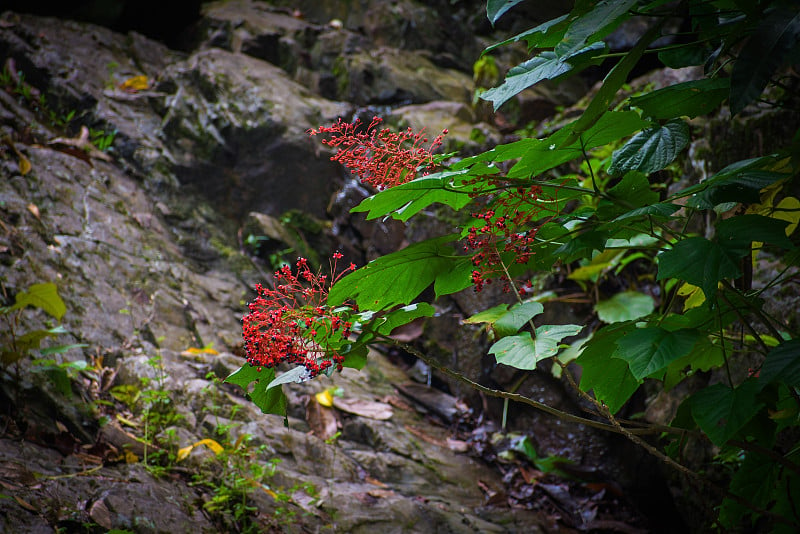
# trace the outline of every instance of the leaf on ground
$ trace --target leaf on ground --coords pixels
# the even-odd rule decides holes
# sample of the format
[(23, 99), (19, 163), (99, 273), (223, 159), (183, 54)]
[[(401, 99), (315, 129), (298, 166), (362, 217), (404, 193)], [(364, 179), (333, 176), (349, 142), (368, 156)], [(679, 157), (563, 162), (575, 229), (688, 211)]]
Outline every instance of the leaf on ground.
[(594, 308), (600, 320), (606, 323), (612, 323), (633, 320), (648, 315), (654, 310), (655, 304), (653, 298), (648, 295), (635, 291), (624, 291), (616, 294), (611, 298), (598, 302)]
[(377, 420), (389, 420), (393, 415), (393, 410), (390, 404), (356, 398), (344, 398), (334, 397), (333, 405), (335, 408), (345, 412)]
[(186, 447), (182, 448), (177, 451), (176, 461), (180, 462), (189, 456), (194, 448), (202, 445), (207, 447), (213, 451), (217, 455), (223, 452), (224, 448), (219, 443), (212, 439), (202, 439), (193, 444)]

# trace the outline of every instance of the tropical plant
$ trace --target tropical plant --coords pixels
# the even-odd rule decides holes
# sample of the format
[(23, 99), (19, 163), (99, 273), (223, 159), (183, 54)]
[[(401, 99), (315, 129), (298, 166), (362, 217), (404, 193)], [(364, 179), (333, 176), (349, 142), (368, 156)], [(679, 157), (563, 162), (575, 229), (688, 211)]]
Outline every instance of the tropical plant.
[[(765, 292), (795, 284), (800, 260), (796, 230), (800, 216), (800, 200), (793, 196), (800, 163), (800, 130), (748, 160), (711, 162), (719, 167), (700, 183), (684, 184), (680, 170), (690, 141), (708, 134), (692, 119), (725, 121), (782, 108), (797, 111), (800, 77), (789, 67), (800, 58), (800, 6), (794, 2), (739, 0), (612, 0), (578, 1), (570, 12), (485, 49), (490, 55), (503, 46), (526, 46), (532, 57), (509, 70), (502, 84), (479, 94), (497, 109), (537, 82), (567, 78), (598, 64), (608, 72), (579, 115), (543, 137), (527, 136), (471, 157), (446, 159), (420, 147), (423, 137), (409, 133), (388, 148), (374, 122), (366, 131), (340, 124), (311, 133), (332, 135), (327, 144), (340, 150), (334, 157), (379, 190), (354, 209), (372, 219), (388, 216), (405, 222), (437, 203), (464, 215), (461, 232), (415, 243), (341, 276), (321, 294), (313, 289), (304, 297), (287, 299), (283, 281), (255, 307), (263, 317), (245, 323), (249, 362), (227, 379), (244, 387), (265, 413), (285, 413), (286, 402), (279, 385), (364, 364), (369, 343), (395, 343), (388, 335), (398, 326), (435, 313), (432, 305), (418, 300), (432, 284), (435, 298), (500, 282), (517, 303), (492, 306), (465, 322), (487, 324), (495, 340), (490, 350), (500, 364), (531, 371), (549, 361), (594, 409), (584, 417), (568, 414), (524, 396), (485, 387), (412, 348), (407, 349), (438, 370), (489, 394), (528, 404), (557, 416), (622, 434), (713, 495), (718, 505), (713, 522), (720, 529), (756, 526), (776, 532), (795, 532), (800, 525), (800, 350), (796, 318), (772, 316), (765, 308)], [(594, 309), (589, 325), (546, 325), (535, 321), (549, 301), (528, 283), (535, 273), (562, 271), (587, 291)], [(670, 425), (623, 420), (619, 412), (645, 382), (666, 391), (690, 379), (697, 390), (684, 398)], [(630, 95), (626, 84), (646, 59), (670, 70), (695, 65), (695, 78)], [(690, 443), (705, 445), (729, 471), (721, 485), (702, 474), (709, 465), (688, 465), (682, 453)], [(647, 22), (647, 29), (629, 50), (611, 53), (604, 39), (634, 15)], [(280, 322), (285, 339), (270, 359), (254, 360), (268, 331)], [(488, 0), (487, 13), (492, 24), (523, 0)], [(558, 358), (566, 338), (581, 343), (573, 364)], [(754, 263), (767, 258), (779, 267), (769, 276), (754, 276)], [(298, 264), (299, 274), (281, 273), (298, 284), (319, 280)], [(610, 296), (600, 289), (602, 281), (614, 277), (625, 290)], [(297, 367), (276, 377), (274, 363), (287, 360)], [(581, 367), (580, 381), (574, 378), (572, 365)], [(348, 322), (347, 332), (333, 327)]]

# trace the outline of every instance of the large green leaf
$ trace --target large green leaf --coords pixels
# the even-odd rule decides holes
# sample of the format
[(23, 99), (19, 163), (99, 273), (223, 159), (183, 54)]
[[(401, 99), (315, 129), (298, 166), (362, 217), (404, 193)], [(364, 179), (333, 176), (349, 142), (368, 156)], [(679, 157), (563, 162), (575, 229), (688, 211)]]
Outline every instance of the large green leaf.
[(588, 66), (591, 62), (591, 58), (606, 51), (605, 43), (597, 42), (577, 51), (571, 56), (561, 57), (552, 52), (542, 52), (537, 56), (518, 65), (509, 70), (503, 83), (480, 94), (480, 98), (492, 102), (495, 111), (506, 102), (524, 90), (543, 80), (554, 80), (575, 68)]
[[(273, 414), (285, 416), (288, 402), (280, 387), (268, 389), (267, 385), (275, 379), (275, 370), (271, 368), (257, 368), (246, 362), (242, 367), (226, 378), (225, 382), (239, 385), (256, 405), (266, 414)], [(249, 386), (255, 383), (251, 391)]]
[(788, 176), (784, 173), (772, 171), (779, 162), (778, 156), (770, 155), (736, 162), (724, 168), (711, 177), (698, 184), (689, 187), (675, 194), (673, 198), (690, 196), (686, 204), (691, 207), (702, 209), (710, 209), (719, 204), (727, 202), (756, 203), (760, 201), (760, 190)]
[(701, 237), (692, 237), (679, 242), (672, 248), (661, 253), (658, 257), (658, 272), (657, 279), (678, 278), (701, 288), (707, 299), (711, 300), (716, 296), (718, 282), (727, 278), (735, 278), (741, 275), (739, 267), (739, 255), (715, 242), (710, 241)]
[[(782, 469), (778, 463), (766, 456), (753, 452), (748, 452), (743, 463), (733, 475), (730, 485), (730, 492), (763, 509), (767, 509), (771, 501), (791, 496), (776, 492), (778, 475)], [(740, 530), (742, 524), (742, 519), (747, 516), (751, 516), (754, 512), (731, 498), (725, 498), (720, 508), (719, 519), (723, 526), (732, 531)]]
[(527, 370), (535, 369), (539, 361), (556, 355), (558, 351), (558, 344), (566, 337), (576, 335), (584, 328), (578, 325), (545, 325), (537, 328), (535, 340), (528, 331), (512, 336), (505, 337), (491, 346), (488, 353), (495, 355), (497, 362), (520, 369)]
[(781, 6), (768, 11), (741, 51), (731, 73), (730, 102), (731, 113), (735, 115), (750, 103), (758, 99), (773, 75), (786, 61), (800, 39), (800, 13), (795, 9), (788, 9)]
[(510, 9), (525, 0), (487, 0), (487, 17), (493, 26), (499, 18)]
[(748, 379), (737, 388), (733, 389), (726, 385), (720, 383), (709, 386), (692, 395), (689, 400), (692, 416), (714, 445), (721, 446), (734, 436), (747, 423), (753, 418), (763, 406), (756, 396), (759, 388), (756, 380)]
[(606, 323), (622, 322), (637, 319), (652, 313), (655, 305), (653, 298), (648, 295), (635, 291), (624, 291), (616, 294), (609, 299), (604, 300), (597, 303), (594, 308), (600, 320)]
[(730, 80), (726, 78), (708, 78), (699, 80), (680, 83), (638, 96), (630, 98), (631, 105), (638, 107), (642, 110), (645, 117), (655, 120), (666, 120), (686, 116), (692, 118), (709, 113), (718, 107), (728, 96), (730, 89)]
[(56, 285), (52, 283), (32, 284), (28, 289), (18, 292), (15, 298), (15, 304), (8, 308), (8, 311), (21, 309), (27, 306), (31, 306), (41, 309), (56, 319), (60, 321), (63, 316), (66, 312), (66, 307), (63, 301), (58, 294)]
[(761, 368), (759, 376), (759, 381), (762, 387), (774, 381), (779, 381), (784, 383), (791, 387), (800, 388), (800, 339), (795, 339), (783, 343), (769, 352)]
[(659, 327), (647, 327), (634, 330), (624, 337), (618, 340), (618, 347), (613, 357), (622, 359), (628, 362), (632, 374), (638, 381), (664, 370), (672, 362), (688, 354), (703, 336), (699, 331), (692, 329), (684, 329), (669, 331)]
[(616, 413), (637, 389), (641, 381), (636, 379), (630, 371), (628, 364), (623, 360), (611, 357), (617, 348), (617, 341), (636, 328), (633, 323), (611, 324), (595, 332), (589, 340), (585, 342), (582, 352), (576, 361), (582, 368), (580, 383), (581, 389), (585, 391), (593, 391), (596, 398), (605, 403), (612, 413)]
[(619, 176), (631, 171), (637, 171), (647, 174), (663, 169), (675, 160), (680, 152), (687, 144), (689, 140), (689, 127), (683, 120), (675, 119), (657, 127), (649, 128), (637, 134), (618, 150), (614, 152), (608, 172), (612, 175)]
[(467, 175), (467, 170), (442, 172), (421, 177), (401, 185), (387, 189), (365, 199), (357, 206), (353, 208), (351, 212), (368, 212), (367, 219), (373, 219), (393, 213), (393, 217), (404, 222), (420, 211), (435, 203), (444, 204), (457, 211), (467, 205), (471, 200), (467, 190), (459, 191), (453, 190), (454, 178), (461, 178)]
[(348, 300), (353, 300), (361, 309), (377, 311), (411, 303), (423, 291), (440, 277), (447, 276), (459, 262), (452, 248), (448, 244), (458, 237), (449, 235), (413, 244), (403, 249), (381, 257), (344, 277), (334, 284), (329, 293), (328, 305), (337, 306)]
[(629, 9), (635, 4), (637, 0), (599, 0), (590, 11), (582, 14), (571, 23), (563, 38), (555, 47), (555, 53), (560, 57), (568, 57), (584, 47), (587, 42), (595, 41), (597, 37), (602, 37), (609, 33), (625, 19)]

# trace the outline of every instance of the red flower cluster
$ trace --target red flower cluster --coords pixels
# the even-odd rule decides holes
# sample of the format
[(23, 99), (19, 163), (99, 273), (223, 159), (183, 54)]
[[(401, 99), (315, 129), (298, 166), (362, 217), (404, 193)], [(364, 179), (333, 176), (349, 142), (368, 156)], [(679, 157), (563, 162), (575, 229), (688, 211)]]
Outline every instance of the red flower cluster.
[[(326, 275), (312, 272), (304, 258), (299, 258), (296, 263), (296, 273), (287, 265), (274, 273), (275, 283), (273, 290), (256, 284), (257, 298), (248, 305), (250, 313), (243, 317), (243, 335), (248, 363), (256, 367), (273, 367), (282, 362), (303, 365), (307, 371), (305, 378), (310, 379), (334, 365), (340, 371), (345, 357), (336, 351), (336, 340), (346, 340), (350, 333), (351, 325), (343, 311), (329, 310), (326, 304), (329, 288), (336, 280)], [(336, 273), (336, 261), (343, 256), (338, 252), (333, 255), (332, 272)], [(355, 265), (351, 263), (337, 278), (355, 269)]]
[(361, 121), (357, 120), (353, 123), (345, 123), (341, 118), (331, 126), (323, 126), (308, 131), (309, 135), (332, 134), (329, 139), (322, 140), (322, 144), (339, 149), (331, 159), (340, 163), (365, 182), (380, 190), (402, 184), (412, 180), (418, 171), (428, 172), (433, 168), (435, 161), (432, 152), (442, 144), (443, 136), (449, 133), (446, 129), (432, 141), (428, 149), (422, 146), (429, 141), (422, 132), (416, 133), (410, 128), (400, 132), (393, 132), (389, 128), (377, 129), (383, 119), (374, 117), (366, 130), (360, 129)]
[(538, 229), (530, 224), (543, 208), (539, 201), (542, 191), (539, 186), (531, 186), (527, 188), (517, 188), (506, 192), (496, 198), (493, 203), (497, 209), (489, 209), (481, 213), (473, 213), (472, 216), (483, 221), (483, 225), (469, 227), (465, 249), (473, 252), (472, 262), (475, 269), (472, 273), (472, 281), (477, 293), (495, 277), (505, 278), (504, 291), (510, 291), (510, 282), (507, 270), (510, 263), (524, 264), (528, 262), (534, 253), (535, 237)]

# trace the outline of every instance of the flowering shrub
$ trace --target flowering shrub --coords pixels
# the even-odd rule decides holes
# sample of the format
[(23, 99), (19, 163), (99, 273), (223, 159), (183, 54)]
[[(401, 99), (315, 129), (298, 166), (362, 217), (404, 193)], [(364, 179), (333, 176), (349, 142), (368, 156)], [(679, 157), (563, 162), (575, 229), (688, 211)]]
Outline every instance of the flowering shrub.
[[(272, 368), (281, 363), (299, 365), (305, 368), (302, 380), (310, 379), (331, 368), (341, 370), (344, 358), (339, 349), (343, 341), (349, 337), (352, 324), (348, 319), (352, 310), (346, 307), (332, 310), (327, 307), (326, 302), (329, 287), (337, 279), (324, 274), (312, 272), (305, 258), (299, 258), (296, 263), (296, 273), (288, 266), (284, 266), (274, 274), (275, 282), (274, 289), (256, 284), (257, 297), (248, 305), (250, 312), (243, 319), (243, 335), (248, 362), (251, 366)], [(338, 252), (333, 255), (332, 272), (336, 273), (336, 262), (343, 257)], [(355, 264), (351, 265), (339, 276), (356, 268)]]
[[(353, 209), (369, 218), (392, 217), (404, 222), (436, 203), (473, 216), (458, 232), (415, 243), (348, 272), (331, 285), (299, 264), (297, 274), (284, 270), (275, 289), (261, 288), (245, 324), (249, 363), (227, 379), (246, 388), (256, 381), (251, 397), (266, 413), (285, 413), (285, 399), (277, 386), (345, 366), (361, 367), (371, 342), (388, 342), (393, 329), (414, 319), (435, 315), (431, 304), (416, 302), (431, 285), (435, 298), (474, 287), (479, 292), (492, 278), (501, 278), (518, 303), (494, 305), (464, 321), (490, 324), (496, 362), (522, 370), (554, 368), (592, 409), (588, 418), (564, 412), (525, 396), (483, 386), (410, 347), (405, 348), (437, 370), (491, 395), (526, 404), (567, 420), (622, 434), (716, 500), (705, 524), (736, 532), (759, 528), (786, 533), (800, 531), (800, 332), (786, 317), (765, 312), (765, 291), (791, 285), (800, 263), (796, 229), (800, 223), (800, 200), (795, 198), (800, 132), (791, 140), (775, 140), (769, 154), (730, 163), (700, 183), (686, 186), (678, 164), (693, 134), (688, 119), (710, 115), (727, 103), (729, 117), (749, 106), (768, 106), (761, 94), (778, 77), (775, 107), (796, 106), (797, 74), (790, 68), (800, 41), (798, 6), (786, 2), (724, 3), (686, 0), (678, 13), (659, 2), (578, 2), (570, 14), (554, 19), (492, 47), (525, 41), (534, 57), (509, 70), (504, 83), (479, 95), (497, 108), (539, 81), (573, 75), (612, 56), (619, 57), (581, 114), (543, 138), (526, 137), (447, 164), (432, 152), (442, 143), (439, 135), (426, 150), (423, 134), (379, 130), (377, 118), (365, 129), (341, 121), (308, 133), (332, 135), (324, 143), (338, 150), (332, 157), (379, 191)], [(555, 272), (580, 283), (592, 307), (584, 325), (543, 325), (538, 318), (552, 297), (518, 290), (518, 280), (531, 272)], [(693, 381), (671, 421), (627, 421), (619, 415), (644, 383), (667, 392), (691, 377)], [(669, 68), (704, 65), (707, 76), (634, 96), (621, 90), (647, 51)], [(646, 15), (649, 27), (629, 51), (609, 55), (604, 39), (632, 15)], [(729, 474), (723, 484), (710, 480), (685, 462), (686, 446), (704, 447)], [(682, 26), (698, 33), (659, 49), (665, 23), (670, 17), (684, 17)], [(780, 266), (754, 285), (751, 266), (762, 254)], [(487, 12), (492, 23), (523, 0), (487, 0)], [(576, 336), (571, 362), (560, 358), (564, 340)], [(276, 377), (274, 365), (284, 361), (297, 367)], [(612, 277), (617, 293), (606, 296), (602, 282)], [(709, 221), (713, 227), (694, 234), (695, 220)], [(644, 441), (642, 434), (659, 436), (658, 441)]]
[(308, 130), (310, 135), (331, 134), (330, 138), (322, 140), (322, 143), (338, 150), (331, 159), (340, 163), (363, 181), (380, 190), (402, 184), (411, 180), (419, 173), (425, 174), (435, 167), (434, 151), (442, 144), (443, 136), (447, 134), (447, 129), (433, 139), (427, 149), (422, 145), (429, 142), (422, 132), (416, 133), (410, 128), (399, 132), (393, 132), (390, 128), (377, 129), (382, 119), (375, 116), (364, 131), (361, 127), (361, 121), (357, 120), (353, 123), (346, 123), (341, 118), (331, 126), (321, 126), (317, 129)]

